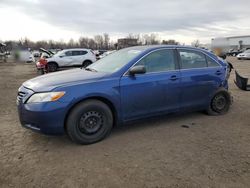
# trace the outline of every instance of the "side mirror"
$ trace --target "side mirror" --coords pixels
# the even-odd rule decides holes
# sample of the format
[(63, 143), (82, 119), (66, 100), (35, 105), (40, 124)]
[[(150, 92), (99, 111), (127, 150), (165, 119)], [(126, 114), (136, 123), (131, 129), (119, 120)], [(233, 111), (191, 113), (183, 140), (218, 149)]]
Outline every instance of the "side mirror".
[(145, 74), (146, 73), (146, 69), (145, 66), (141, 65), (137, 65), (139, 66), (135, 66), (131, 68), (130, 67), (129, 74), (130, 75), (134, 76), (136, 74)]

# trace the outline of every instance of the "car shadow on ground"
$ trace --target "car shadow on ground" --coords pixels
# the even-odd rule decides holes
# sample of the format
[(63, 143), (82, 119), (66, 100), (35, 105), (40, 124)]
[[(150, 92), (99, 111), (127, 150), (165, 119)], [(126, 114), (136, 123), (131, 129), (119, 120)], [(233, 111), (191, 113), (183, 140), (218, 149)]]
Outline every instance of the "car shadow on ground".
[[(144, 130), (159, 128), (171, 126), (177, 126), (180, 128), (190, 128), (197, 123), (193, 122), (197, 117), (205, 115), (204, 113), (198, 112), (190, 112), (192, 113), (178, 114), (173, 114), (163, 115), (145, 119), (133, 121), (120, 126), (115, 126), (112, 131), (110, 135), (102, 141), (100, 142), (105, 142), (105, 140), (107, 140), (112, 139), (114, 142), (114, 139), (125, 134), (129, 134), (133, 132), (135, 132), (146, 131)], [(60, 136), (51, 136), (29, 132), (31, 133), (27, 133), (31, 139), (35, 142), (40, 142), (41, 144), (57, 146), (63, 146), (61, 145), (68, 146), (81, 146), (78, 144), (76, 144), (71, 141), (67, 135), (67, 134)]]
[(191, 121), (194, 119), (205, 114), (201, 112), (190, 112), (188, 113), (178, 113), (163, 115), (153, 117), (140, 120), (133, 121), (120, 126), (115, 126), (112, 132), (114, 134), (123, 134), (127, 132), (134, 131), (139, 131), (147, 129), (152, 129), (156, 127), (170, 126), (177, 123), (179, 127), (183, 128), (187, 128), (187, 126), (193, 125), (196, 123)]

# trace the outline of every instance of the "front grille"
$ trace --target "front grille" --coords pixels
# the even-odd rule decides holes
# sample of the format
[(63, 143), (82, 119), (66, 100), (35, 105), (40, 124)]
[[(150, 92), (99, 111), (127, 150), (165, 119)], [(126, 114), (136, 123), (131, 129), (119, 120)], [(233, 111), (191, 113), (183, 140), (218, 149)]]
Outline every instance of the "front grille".
[(23, 103), (34, 93), (33, 91), (22, 86), (21, 86), (18, 91), (17, 96), (17, 102), (21, 102)]
[(18, 99), (20, 99), (24, 98), (27, 94), (27, 93), (20, 91), (19, 91), (17, 95)]

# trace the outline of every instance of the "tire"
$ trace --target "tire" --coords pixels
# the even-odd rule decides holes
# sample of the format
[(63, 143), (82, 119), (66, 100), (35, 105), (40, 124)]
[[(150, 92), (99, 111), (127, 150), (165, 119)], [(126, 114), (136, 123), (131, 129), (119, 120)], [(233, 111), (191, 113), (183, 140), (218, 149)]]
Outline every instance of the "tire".
[(225, 89), (221, 89), (215, 93), (211, 101), (210, 102), (209, 106), (207, 110), (207, 114), (210, 115), (216, 116), (217, 115), (223, 115), (227, 113), (229, 111), (232, 101), (230, 93), (226, 90)]
[(103, 139), (111, 132), (113, 125), (113, 116), (112, 112), (108, 106), (104, 103), (98, 100), (88, 100), (83, 102), (82, 102), (75, 106), (71, 111), (66, 121), (66, 130), (68, 134), (72, 141), (79, 144), (92, 144), (102, 140)]
[(47, 68), (48, 72), (56, 72), (58, 68), (58, 67), (57, 63), (51, 62), (53, 63), (48, 63)]
[(82, 63), (82, 67), (85, 68), (90, 65), (92, 64), (92, 62), (88, 60), (87, 60)]

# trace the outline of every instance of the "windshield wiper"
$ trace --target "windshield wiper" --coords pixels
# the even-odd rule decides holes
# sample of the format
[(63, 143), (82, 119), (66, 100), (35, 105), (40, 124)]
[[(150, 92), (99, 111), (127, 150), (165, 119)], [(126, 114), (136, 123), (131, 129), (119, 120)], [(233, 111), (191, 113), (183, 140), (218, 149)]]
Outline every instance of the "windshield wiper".
[(86, 71), (97, 72), (99, 72), (97, 70), (90, 68), (85, 68)]

